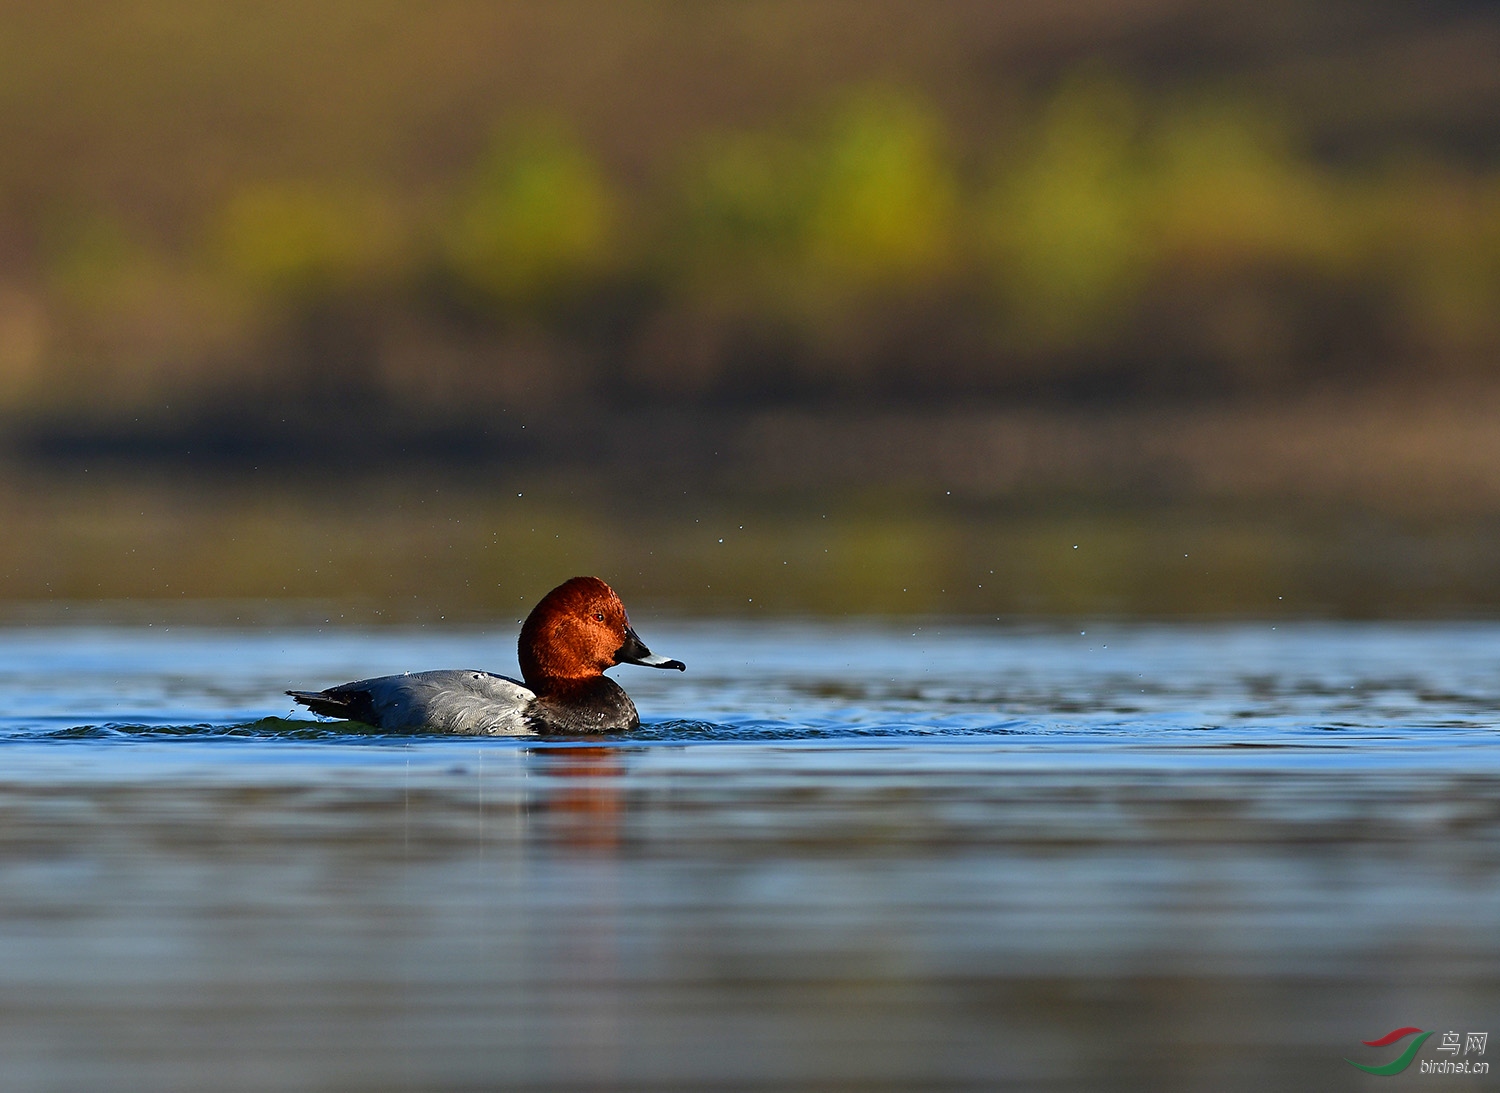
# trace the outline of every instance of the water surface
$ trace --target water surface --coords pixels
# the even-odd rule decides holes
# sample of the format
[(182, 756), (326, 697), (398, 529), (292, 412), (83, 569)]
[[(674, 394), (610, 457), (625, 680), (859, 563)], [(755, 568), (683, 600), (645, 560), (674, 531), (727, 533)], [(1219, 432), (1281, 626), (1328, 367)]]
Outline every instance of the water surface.
[(35, 625), (0, 630), (0, 1086), (7, 1090), (787, 1089), (1351, 1089), (1427, 1078), (1370, 1079), (1342, 1061), (1385, 1062), (1396, 1053), (1360, 1046), (1396, 1027), (1488, 1032), (1500, 995), (1500, 624), (1021, 625), (958, 623), (673, 623), (636, 619), (652, 649), (687, 660), (687, 675), (618, 668), (646, 721), (640, 732), (587, 742), (394, 736), (306, 717), (280, 691), (408, 668), (476, 666), (514, 672), (513, 631)]

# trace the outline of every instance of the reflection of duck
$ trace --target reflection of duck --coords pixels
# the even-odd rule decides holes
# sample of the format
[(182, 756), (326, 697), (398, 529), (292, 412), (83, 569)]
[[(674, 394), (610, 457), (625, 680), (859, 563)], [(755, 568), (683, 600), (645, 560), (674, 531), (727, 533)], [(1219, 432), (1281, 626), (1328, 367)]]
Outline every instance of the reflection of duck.
[(524, 682), (477, 670), (441, 670), (382, 677), (344, 684), (317, 692), (287, 691), (295, 700), (318, 714), (358, 721), (389, 731), (425, 731), (501, 735), (601, 732), (636, 728), (640, 723), (636, 707), (619, 684), (602, 674), (605, 669), (622, 663), (685, 670), (683, 663), (652, 654), (631, 627), (622, 600), (605, 582), (595, 577), (575, 577), (549, 592), (525, 620), (519, 638), (519, 660)]
[(585, 850), (611, 849), (620, 843), (625, 812), (625, 801), (621, 786), (626, 766), (617, 747), (535, 747), (529, 753), (541, 770), (559, 781), (546, 783), (546, 788), (529, 804), (532, 813), (549, 818), (546, 827), (550, 838), (562, 845)]

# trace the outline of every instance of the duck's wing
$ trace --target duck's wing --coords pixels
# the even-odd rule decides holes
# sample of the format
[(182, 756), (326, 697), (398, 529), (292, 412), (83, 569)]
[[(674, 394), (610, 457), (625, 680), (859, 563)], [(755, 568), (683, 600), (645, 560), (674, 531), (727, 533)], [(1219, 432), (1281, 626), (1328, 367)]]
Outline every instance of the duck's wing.
[(511, 678), (475, 670), (440, 670), (374, 678), (344, 684), (318, 692), (288, 691), (288, 695), (318, 714), (361, 722), (388, 731), (424, 731), (475, 734), (518, 735), (531, 733), (526, 714), (537, 696), (520, 682)]

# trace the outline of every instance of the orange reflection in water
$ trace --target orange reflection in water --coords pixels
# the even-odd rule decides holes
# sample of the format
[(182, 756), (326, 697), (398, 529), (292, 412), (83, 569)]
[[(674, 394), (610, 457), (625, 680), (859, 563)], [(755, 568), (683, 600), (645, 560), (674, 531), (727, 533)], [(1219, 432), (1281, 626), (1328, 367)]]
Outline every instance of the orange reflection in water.
[(530, 753), (538, 762), (543, 772), (553, 779), (546, 791), (536, 796), (530, 806), (531, 813), (543, 821), (550, 841), (572, 848), (590, 851), (614, 850), (620, 845), (626, 808), (621, 780), (625, 772), (625, 763), (617, 749), (606, 747), (561, 747), (536, 749)]

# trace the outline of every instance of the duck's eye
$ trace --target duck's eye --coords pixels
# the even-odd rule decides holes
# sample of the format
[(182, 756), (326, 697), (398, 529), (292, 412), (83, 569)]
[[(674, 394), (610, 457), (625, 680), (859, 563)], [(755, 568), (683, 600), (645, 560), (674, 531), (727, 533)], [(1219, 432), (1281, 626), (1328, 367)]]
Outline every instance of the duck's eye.
[(602, 623), (605, 621), (605, 616), (603, 612), (598, 612), (595, 616), (596, 620)]

